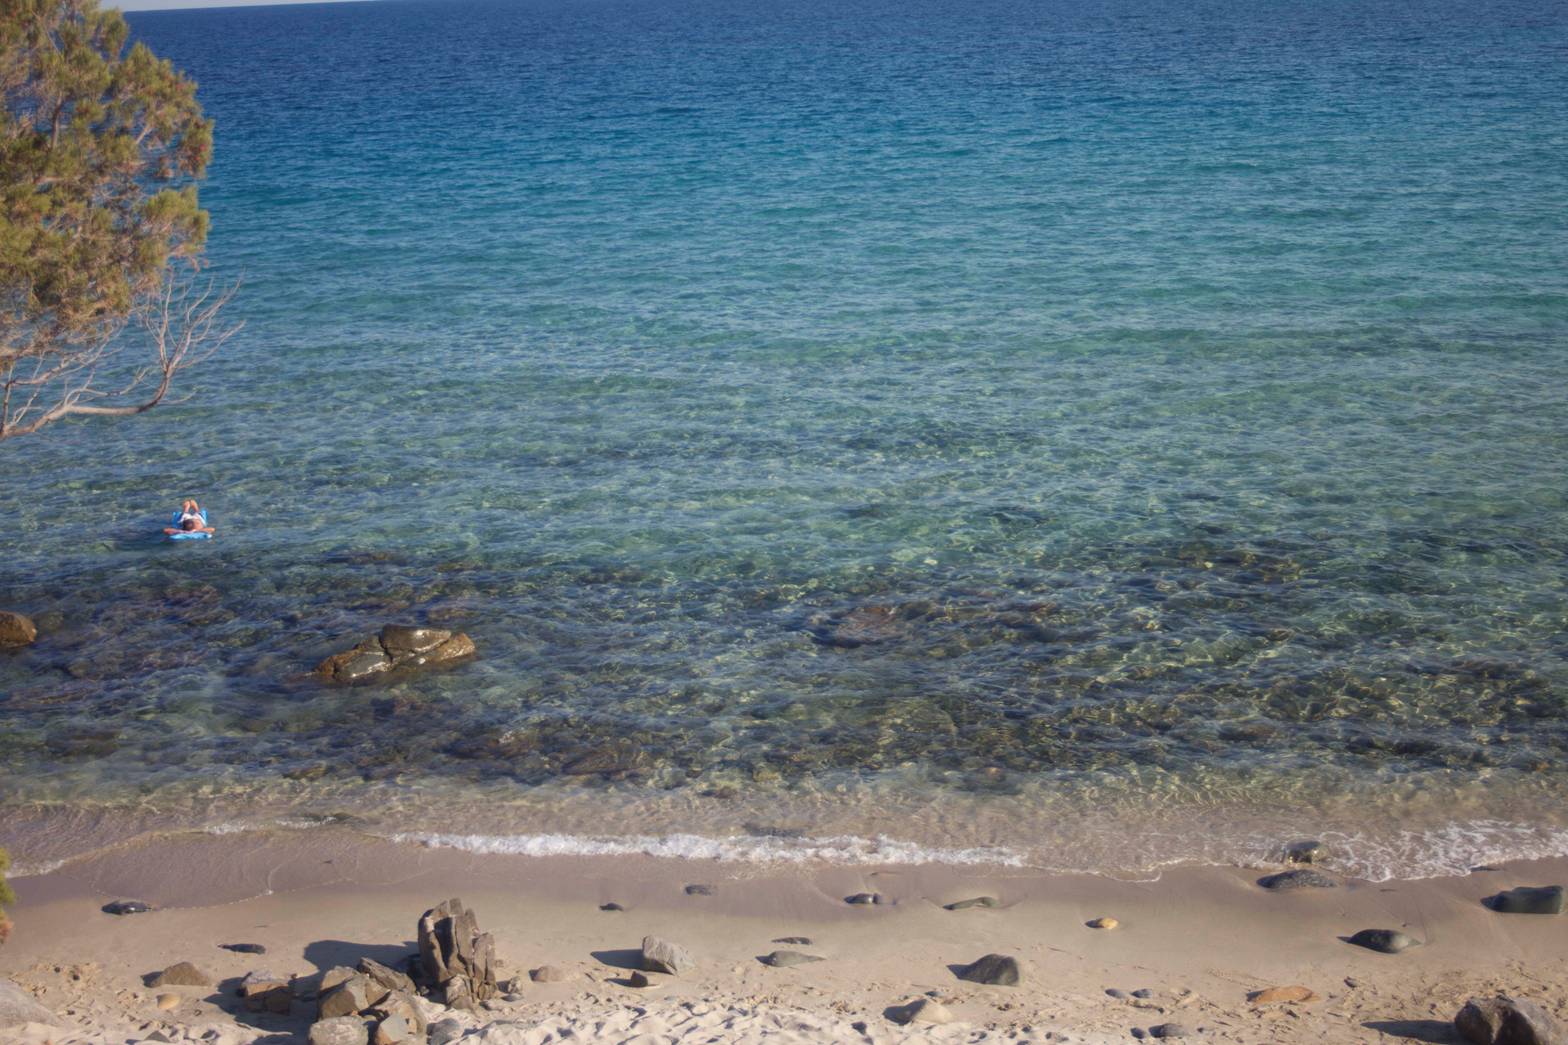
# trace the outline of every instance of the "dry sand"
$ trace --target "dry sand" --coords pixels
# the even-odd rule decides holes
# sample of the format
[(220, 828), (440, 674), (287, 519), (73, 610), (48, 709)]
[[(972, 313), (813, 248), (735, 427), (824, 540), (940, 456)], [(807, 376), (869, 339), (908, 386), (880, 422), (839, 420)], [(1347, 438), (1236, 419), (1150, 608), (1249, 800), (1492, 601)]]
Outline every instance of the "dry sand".
[[(1568, 917), (1495, 914), (1479, 901), (1504, 887), (1568, 883), (1568, 860), (1511, 865), (1463, 877), (1269, 893), (1255, 883), (1268, 869), (1176, 868), (1153, 882), (946, 867), (802, 868), (636, 858), (478, 856), (369, 839), (348, 829), (238, 836), (183, 835), (145, 840), (17, 882), (16, 934), (0, 952), (0, 972), (34, 993), (57, 1017), (53, 1023), (0, 1031), (6, 1042), (129, 1042), (160, 1032), (167, 1041), (304, 1042), (315, 1006), (297, 1002), (290, 1016), (245, 1013), (233, 993), (233, 980), (258, 967), (303, 976), (369, 956), (390, 964), (411, 951), (418, 914), (442, 899), (459, 895), (495, 937), (503, 978), (519, 976), (524, 986), (468, 1026), (468, 1042), (821, 1041), (1127, 1041), (1157, 1024), (1180, 1023), (1197, 1041), (1260, 1042), (1458, 1041), (1449, 1022), (1467, 997), (1503, 992), (1533, 999), (1562, 1018), (1568, 998)], [(646, 933), (679, 942), (698, 959), (697, 971), (638, 990), (622, 983)], [(1018, 957), (1024, 975), (1018, 987), (981, 986), (957, 979), (954, 968), (993, 951)], [(956, 1020), (944, 1027), (899, 1027), (888, 1008), (921, 996), (936, 996)], [(1341, 939), (1363, 928), (1400, 928), (1423, 944), (1393, 957), (1357, 948)], [(218, 986), (148, 989), (142, 977), (179, 961), (192, 961)], [(819, 963), (778, 970), (757, 961), (788, 936), (808, 936)], [(1321, 1000), (1296, 1004), (1252, 1005), (1248, 993), (1287, 984), (1309, 987)], [(112, 899), (154, 902), (154, 913), (115, 917), (99, 910)], [(941, 905), (980, 894), (998, 897), (1002, 906), (951, 912)], [(549, 963), (570, 973), (565, 983), (531, 983), (527, 971)], [(843, 898), (865, 890), (883, 895), (880, 906), (850, 906)], [(264, 957), (220, 949), (235, 941), (263, 944)], [(1084, 923), (1107, 914), (1121, 921), (1115, 930), (1093, 930)], [(178, 995), (174, 1009), (159, 1010), (156, 995)], [(687, 895), (687, 884), (710, 885), (713, 895)]]

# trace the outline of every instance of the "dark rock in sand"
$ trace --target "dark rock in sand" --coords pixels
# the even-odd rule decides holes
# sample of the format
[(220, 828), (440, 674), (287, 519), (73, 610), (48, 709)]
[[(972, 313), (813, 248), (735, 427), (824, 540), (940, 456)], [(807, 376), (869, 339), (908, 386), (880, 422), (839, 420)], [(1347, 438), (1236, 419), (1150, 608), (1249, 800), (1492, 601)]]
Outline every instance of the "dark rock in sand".
[(308, 1036), (309, 1045), (368, 1045), (369, 1034), (366, 1022), (354, 1016), (344, 1016), (319, 1021), (311, 1026)]
[(152, 905), (137, 900), (123, 900), (109, 903), (103, 906), (102, 911), (114, 915), (126, 915), (151, 912), (155, 909)]
[(213, 982), (211, 978), (199, 970), (191, 962), (179, 962), (145, 978), (144, 983), (149, 987), (180, 986), (192, 986), (205, 987), (212, 986)]
[(813, 942), (811, 938), (800, 936), (791, 936), (789, 937), (777, 938), (771, 941), (775, 943), (808, 946)]
[(636, 988), (645, 988), (650, 986), (650, 981), (644, 972), (638, 971), (632, 971), (626, 978), (626, 984), (631, 987)]
[(944, 905), (944, 909), (951, 911), (959, 911), (977, 907), (984, 908), (994, 908), (1000, 905), (998, 898), (988, 896), (980, 896)]
[(878, 905), (882, 903), (882, 898), (880, 894), (876, 893), (858, 893), (845, 897), (845, 903), (852, 905)]
[(220, 948), (237, 953), (254, 954), (260, 955), (266, 953), (266, 948), (262, 945), (254, 943), (236, 943), (232, 944), (220, 944)]
[(715, 893), (712, 886), (704, 884), (689, 884), (684, 887), (685, 894), (691, 896), (711, 896)]
[(480, 932), (473, 912), (464, 908), (460, 900), (453, 898), (426, 912), (419, 920), (417, 932), (422, 980), (440, 991), (449, 1007), (474, 1011), (498, 992), (494, 969), (494, 943), (490, 934)]
[(1136, 989), (1131, 992), (1131, 997), (1139, 999), (1149, 999), (1153, 997), (1153, 990), (1146, 988)]
[(1568, 1040), (1562, 1028), (1552, 1016), (1532, 1001), (1505, 996), (1488, 999), (1470, 999), (1455, 1018), (1455, 1028), (1462, 1037), (1473, 1045), (1564, 1045)]
[(1285, 860), (1290, 863), (1305, 864), (1311, 864), (1319, 862), (1326, 854), (1326, 847), (1318, 840), (1302, 840), (1287, 844), (1284, 851)]
[(1190, 1033), (1187, 1028), (1182, 1025), (1173, 1023), (1166, 1023), (1149, 1028), (1151, 1036), (1158, 1039), (1165, 1039), (1185, 1037)]
[(641, 959), (644, 970), (679, 975), (695, 967), (695, 961), (684, 948), (654, 936), (645, 936), (641, 945)]
[(990, 985), (1000, 985), (1013, 986), (1019, 984), (1020, 972), (1018, 963), (1015, 957), (997, 954), (987, 954), (957, 973), (959, 978), (967, 981)]
[(1386, 929), (1366, 929), (1358, 932), (1349, 938), (1349, 943), (1375, 951), (1390, 954), (1396, 954), (1416, 944), (1416, 941), (1403, 932)]
[(823, 961), (822, 957), (791, 950), (777, 950), (759, 959), (763, 964), (779, 968), (786, 968), (811, 963)]
[(600, 905), (599, 910), (606, 912), (623, 912), (627, 909), (620, 904), (613, 901)]
[(1316, 871), (1301, 869), (1269, 875), (1259, 879), (1257, 884), (1266, 889), (1273, 891), (1286, 891), (1305, 888), (1333, 888), (1339, 886), (1336, 881)]
[(33, 621), (25, 615), (11, 611), (0, 611), (0, 649), (19, 647), (31, 644), (37, 638), (37, 629)]
[(0, 1028), (9, 1027), (31, 1022), (51, 1025), (57, 1022), (56, 1015), (43, 1006), (28, 992), (10, 980), (0, 979)]
[(1495, 1045), (1497, 1035), (1502, 1026), (1505, 1009), (1503, 997), (1486, 999), (1476, 998), (1469, 999), (1454, 1019), (1455, 1028), (1462, 1038), (1474, 1045)]
[(1126, 991), (1115, 988), (1108, 988), (1105, 992), (1109, 997), (1120, 1000), (1126, 1000), (1129, 996)]
[(1565, 908), (1564, 888), (1560, 886), (1521, 887), (1501, 892), (1482, 901), (1493, 910), (1502, 913), (1543, 914), (1561, 914)]

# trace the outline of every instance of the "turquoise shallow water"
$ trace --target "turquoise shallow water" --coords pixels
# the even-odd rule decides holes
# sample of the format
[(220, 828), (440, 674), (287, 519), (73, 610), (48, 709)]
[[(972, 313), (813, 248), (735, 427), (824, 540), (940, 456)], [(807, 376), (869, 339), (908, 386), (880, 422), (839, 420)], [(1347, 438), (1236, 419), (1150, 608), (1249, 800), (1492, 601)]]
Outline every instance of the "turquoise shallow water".
[[(0, 593), (46, 624), (38, 646), (0, 660), (0, 772), (13, 826), (49, 822), (52, 855), (119, 831), (71, 810), (130, 807), (165, 828), (350, 813), (385, 831), (584, 835), (884, 836), (946, 851), (984, 845), (1026, 861), (1132, 873), (1175, 860), (1251, 859), (1292, 833), (1338, 833), (1350, 869), (1376, 875), (1434, 873), (1505, 856), (1568, 851), (1562, 803), (1568, 732), (1568, 429), (1562, 385), (1568, 333), (1568, 16), (1536, 5), (938, 4), (471, 3), (460, 0), (133, 15), (134, 31), (195, 75), (220, 130), (209, 183), (214, 272), (241, 279), (242, 335), (191, 379), (192, 401), (124, 423), (70, 425), (0, 447)], [(342, 693), (302, 677), (319, 658), (390, 620), (428, 621), (472, 633), (483, 656), (460, 671)], [(165, 546), (148, 535), (185, 495), (202, 496), (221, 535), (203, 546)]]

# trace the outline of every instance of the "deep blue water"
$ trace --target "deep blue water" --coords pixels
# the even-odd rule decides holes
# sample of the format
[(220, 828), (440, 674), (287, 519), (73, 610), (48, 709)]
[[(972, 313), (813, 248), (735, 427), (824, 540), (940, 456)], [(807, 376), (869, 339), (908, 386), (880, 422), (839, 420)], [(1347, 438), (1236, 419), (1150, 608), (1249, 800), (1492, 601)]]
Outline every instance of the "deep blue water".
[[(130, 421), (74, 423), (0, 447), (0, 600), (46, 622), (37, 646), (0, 660), (0, 788), (19, 809), (136, 805), (196, 826), (269, 812), (379, 811), (379, 827), (429, 827), (469, 799), (476, 833), (796, 830), (1017, 848), (1031, 860), (1126, 870), (1178, 859), (1238, 859), (1292, 832), (1339, 833), (1350, 869), (1404, 875), (1568, 847), (1562, 803), (1568, 719), (1568, 8), (1532, 3), (1278, 3), (422, 0), (134, 14), (134, 33), (193, 75), (219, 130), (207, 184), (213, 274), (243, 283), (232, 311), (245, 330), (188, 382), (192, 400)], [(429, 621), (472, 633), (482, 657), (459, 671), (341, 692), (303, 677), (317, 660), (390, 620)], [(221, 536), (204, 546), (163, 546), (147, 534), (187, 494), (208, 504)]]

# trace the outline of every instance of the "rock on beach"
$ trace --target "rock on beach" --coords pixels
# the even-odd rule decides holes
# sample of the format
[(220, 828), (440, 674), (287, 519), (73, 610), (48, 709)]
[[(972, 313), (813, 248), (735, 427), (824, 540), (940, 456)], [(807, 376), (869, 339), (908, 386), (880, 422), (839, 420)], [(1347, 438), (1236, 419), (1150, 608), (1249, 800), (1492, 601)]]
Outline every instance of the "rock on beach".
[(1510, 913), (1554, 915), (1563, 913), (1565, 906), (1564, 888), (1560, 886), (1522, 887), (1504, 891), (1486, 899), (1485, 904), (1498, 913)]
[(1417, 944), (1415, 940), (1403, 932), (1387, 929), (1364, 929), (1351, 936), (1347, 942), (1360, 947), (1386, 954), (1397, 954)]
[(1298, 869), (1265, 876), (1258, 880), (1258, 885), (1271, 891), (1288, 891), (1306, 888), (1334, 888), (1339, 885), (1335, 880), (1314, 870)]
[(695, 967), (695, 961), (683, 947), (651, 935), (644, 937), (641, 946), (641, 962), (644, 970), (672, 975), (679, 975)]
[(1455, 1028), (1462, 1038), (1473, 1045), (1561, 1045), (1568, 1040), (1563, 1029), (1551, 1015), (1531, 1001), (1505, 996), (1491, 998), (1471, 998), (1454, 1018)]
[(1013, 986), (1019, 984), (1021, 970), (1015, 957), (999, 954), (987, 954), (964, 968), (957, 976), (961, 979), (979, 984)]
[(28, 992), (12, 981), (0, 979), (0, 1028), (15, 1026), (26, 1023), (53, 1024), (56, 1020), (55, 1015), (40, 1003)]

